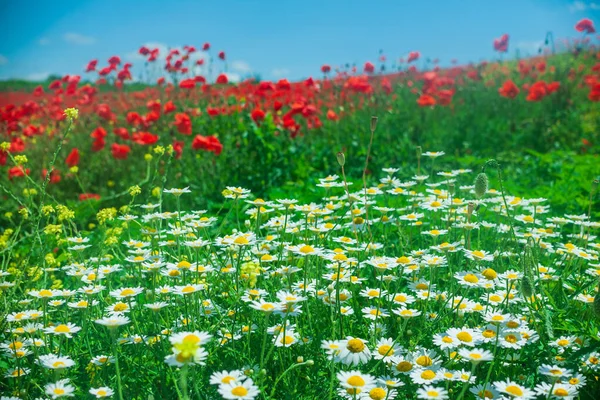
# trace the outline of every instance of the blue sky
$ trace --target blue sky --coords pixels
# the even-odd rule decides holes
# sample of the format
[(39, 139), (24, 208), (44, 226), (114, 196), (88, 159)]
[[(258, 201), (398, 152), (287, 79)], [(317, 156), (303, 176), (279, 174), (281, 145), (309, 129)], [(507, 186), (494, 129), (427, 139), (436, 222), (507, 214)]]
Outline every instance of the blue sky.
[(3, 28), (4, 38), (0, 43), (0, 79), (15, 78), (42, 79), (49, 74), (82, 74), (88, 61), (97, 57), (104, 66), (109, 56), (117, 55), (138, 65), (144, 64), (134, 56), (141, 44), (151, 43), (165, 48), (189, 45), (199, 47), (205, 42), (210, 42), (215, 50), (226, 50), (230, 74), (240, 76), (257, 73), (265, 79), (289, 78), (296, 79), (320, 75), (319, 68), (324, 63), (335, 65), (376, 61), (380, 48), (389, 59), (397, 59), (413, 50), (420, 51), (423, 57), (438, 58), (446, 65), (453, 58), (462, 63), (495, 58), (491, 41), (504, 33), (510, 34), (510, 54), (518, 48), (522, 54), (534, 54), (549, 30), (557, 38), (581, 36), (572, 27), (583, 17), (592, 18), (598, 30), (600, 23), (600, 1), (534, 0), (359, 0), (312, 0), (296, 1), (292, 0), (144, 1), (84, 0), (38, 1), (34, 2), (0, 0), (0, 24)]

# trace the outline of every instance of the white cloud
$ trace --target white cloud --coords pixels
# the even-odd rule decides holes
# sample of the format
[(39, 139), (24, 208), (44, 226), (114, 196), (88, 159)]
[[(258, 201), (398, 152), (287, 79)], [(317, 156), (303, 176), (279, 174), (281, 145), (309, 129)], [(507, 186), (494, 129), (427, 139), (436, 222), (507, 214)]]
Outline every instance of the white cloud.
[(22, 79), (29, 81), (42, 81), (47, 79), (50, 74), (49, 72), (36, 72), (38, 73), (33, 73), (26, 76)]
[(231, 82), (235, 83), (240, 82), (241, 78), (240, 74), (234, 73), (225, 73), (225, 74), (227, 77), (229, 82)]
[(6, 65), (8, 63), (8, 59), (4, 56), (0, 54), (0, 65)]
[(588, 9), (595, 10), (600, 10), (600, 3), (590, 2), (591, 3), (586, 3), (582, 1), (575, 1), (569, 5), (569, 10), (572, 14), (573, 13), (585, 11)]
[(273, 76), (277, 78), (281, 78), (284, 77), (290, 73), (290, 70), (285, 68), (276, 68), (271, 71), (271, 72)]
[(44, 46), (49, 44), (50, 42), (51, 41), (47, 38), (43, 37), (38, 40), (38, 44)]
[(540, 47), (541, 49), (544, 45), (544, 41), (519, 41), (521, 42), (517, 42), (515, 46), (515, 50), (519, 50), (521, 53), (530, 54), (538, 54)]
[(63, 39), (67, 42), (72, 44), (83, 45), (90, 45), (94, 43), (95, 43), (95, 39), (92, 37), (87, 36), (80, 34), (71, 32), (63, 35)]
[(240, 73), (250, 73), (252, 70), (250, 66), (247, 62), (243, 61), (233, 61), (231, 64), (231, 68), (236, 71)]

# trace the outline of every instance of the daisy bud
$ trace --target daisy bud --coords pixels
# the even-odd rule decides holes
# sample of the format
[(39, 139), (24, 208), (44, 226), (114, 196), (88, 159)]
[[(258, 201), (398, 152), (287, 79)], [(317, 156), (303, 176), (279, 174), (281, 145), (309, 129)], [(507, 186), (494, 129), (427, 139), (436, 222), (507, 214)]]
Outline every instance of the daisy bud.
[(302, 363), (304, 362), (304, 358), (302, 356), (298, 356), (297, 359), (297, 363)]
[(371, 132), (374, 132), (376, 128), (378, 119), (378, 117), (374, 116), (371, 117), (370, 126)]
[(487, 192), (488, 188), (488, 179), (487, 175), (483, 172), (479, 174), (478, 174), (475, 180), (474, 185), (475, 194), (477, 198), (481, 198)]
[(337, 155), (337, 160), (340, 166), (343, 167), (344, 167), (345, 163), (345, 157), (343, 152), (338, 152)]

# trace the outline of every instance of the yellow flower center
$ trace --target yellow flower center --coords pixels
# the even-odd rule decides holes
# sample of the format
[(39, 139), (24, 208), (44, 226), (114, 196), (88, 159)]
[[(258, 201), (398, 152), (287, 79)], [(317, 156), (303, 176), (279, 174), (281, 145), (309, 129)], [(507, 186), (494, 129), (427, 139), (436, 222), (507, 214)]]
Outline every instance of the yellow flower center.
[(495, 279), (497, 278), (497, 274), (496, 271), (490, 268), (486, 268), (482, 273), (482, 274), (486, 279), (491, 280)]
[(195, 288), (192, 286), (187, 286), (182, 289), (182, 293), (191, 293), (195, 291)]
[(118, 312), (126, 310), (128, 307), (128, 305), (124, 303), (116, 303), (113, 308), (113, 310)]
[(232, 388), (231, 394), (235, 395), (240, 397), (245, 396), (248, 394), (248, 390), (244, 387), (242, 386), (238, 386), (233, 389)]
[(559, 346), (563, 346), (563, 347), (568, 345), (569, 343), (569, 341), (565, 339), (562, 339), (557, 342), (557, 343)]
[(534, 218), (532, 216), (528, 215), (523, 217), (523, 221), (530, 223), (534, 221)]
[(379, 354), (383, 356), (393, 355), (394, 353), (394, 352), (393, 348), (389, 345), (385, 344), (386, 345), (381, 345), (378, 349)]
[(347, 348), (350, 352), (355, 353), (359, 353), (363, 351), (365, 347), (364, 343), (359, 339), (350, 339), (347, 344)]
[(65, 394), (65, 390), (61, 388), (54, 388), (53, 391), (54, 394), (57, 395), (61, 395)]
[(291, 335), (286, 335), (284, 338), (280, 339), (280, 343), (284, 344), (285, 345), (292, 344), (294, 341), (294, 337), (290, 336)]
[(56, 326), (54, 330), (57, 333), (66, 333), (70, 332), (70, 328), (66, 325), (65, 324), (61, 324), (57, 326)]
[(272, 304), (268, 303), (261, 305), (261, 309), (265, 310), (266, 311), (270, 311), (274, 309), (274, 306)]
[(65, 367), (65, 363), (61, 361), (57, 361), (52, 364), (53, 369), (54, 368), (58, 368)]
[(473, 274), (466, 274), (463, 279), (467, 282), (472, 283), (476, 283), (480, 280)]
[(481, 359), (482, 358), (481, 354), (477, 353), (471, 353), (469, 354), (471, 358), (477, 360), (477, 359)]
[(136, 292), (132, 289), (128, 288), (121, 291), (121, 296), (128, 296), (136, 294), (134, 293)]
[(505, 388), (505, 390), (506, 392), (514, 396), (521, 396), (524, 394), (523, 390), (519, 387), (514, 385), (510, 385)]
[(412, 370), (412, 365), (410, 362), (406, 361), (402, 361), (396, 365), (396, 370), (400, 372), (407, 372), (411, 370)]
[(516, 343), (518, 340), (516, 336), (511, 334), (505, 336), (505, 340), (510, 343)]
[(40, 297), (50, 297), (52, 296), (52, 292), (50, 290), (44, 289), (40, 291), (39, 294)]
[(377, 388), (372, 389), (369, 393), (369, 397), (373, 400), (381, 400), (385, 399), (387, 395), (386, 391), (382, 388), (377, 387)]
[(427, 355), (424, 355), (420, 356), (415, 360), (417, 364), (418, 364), (424, 367), (427, 366), (429, 366), (433, 364), (433, 360), (428, 356)]
[(249, 243), (248, 239), (244, 236), (240, 236), (234, 240), (234, 243), (238, 245), (245, 245), (249, 244)]
[(471, 334), (463, 331), (463, 332), (458, 333), (457, 336), (458, 339), (463, 342), (472, 342), (473, 339)]
[(425, 379), (426, 380), (431, 380), (435, 378), (436, 374), (431, 370), (426, 370), (421, 373), (421, 378)]
[(356, 387), (361, 387), (365, 385), (365, 382), (363, 378), (357, 375), (354, 375), (349, 378), (348, 378), (346, 382), (350, 385)]
[(434, 201), (430, 203), (430, 206), (433, 207), (440, 207), (442, 204), (438, 201)]
[(307, 254), (315, 252), (315, 250), (312, 246), (308, 245), (303, 245), (303, 246), (299, 248), (299, 251), (304, 254)]

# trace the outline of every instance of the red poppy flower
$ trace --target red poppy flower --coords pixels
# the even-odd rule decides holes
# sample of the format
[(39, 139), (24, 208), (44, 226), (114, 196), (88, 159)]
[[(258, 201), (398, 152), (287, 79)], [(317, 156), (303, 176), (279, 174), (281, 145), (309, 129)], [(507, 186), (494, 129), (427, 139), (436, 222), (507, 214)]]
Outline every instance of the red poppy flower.
[(493, 44), (495, 51), (499, 52), (504, 53), (508, 51), (508, 42), (509, 38), (508, 34), (503, 34), (500, 38), (496, 39), (495, 38)]
[(175, 140), (173, 143), (173, 149), (175, 153), (175, 157), (176, 159), (180, 159), (181, 158), (184, 146), (185, 143), (183, 141), (179, 141)]
[(366, 62), (364, 65), (364, 72), (370, 74), (374, 72), (375, 70), (375, 65), (370, 62)]
[(77, 148), (73, 148), (69, 155), (66, 157), (65, 162), (67, 166), (71, 167), (76, 166), (78, 165), (80, 160), (80, 156), (79, 152)]
[(265, 117), (265, 112), (259, 108), (255, 108), (251, 113), (251, 117), (256, 123), (263, 120)]
[(224, 60), (225, 60), (225, 53), (224, 51), (220, 51), (218, 54), (219, 59)]
[(158, 77), (157, 84), (158, 86), (159, 84), (159, 86), (164, 84), (165, 83), (165, 79), (164, 77), (160, 77), (159, 79)]
[(99, 200), (101, 199), (100, 195), (92, 193), (84, 193), (79, 195), (79, 201), (94, 200)]
[(190, 117), (187, 114), (183, 113), (176, 113), (175, 118), (174, 124), (177, 128), (179, 132), (187, 135), (191, 135), (192, 131), (192, 126)]
[(88, 72), (95, 71), (98, 61), (99, 60), (95, 59), (89, 62), (86, 68), (86, 71), (84, 72)]
[(109, 58), (108, 62), (111, 66), (115, 66), (120, 64), (121, 62), (121, 60), (119, 56), (113, 56)]
[(337, 121), (338, 119), (338, 115), (332, 110), (328, 110), (326, 115), (327, 119), (333, 121)]
[(511, 80), (510, 79), (506, 81), (505, 81), (503, 85), (498, 90), (499, 94), (502, 96), (513, 99), (517, 96), (520, 91), (516, 84)]
[(584, 18), (585, 19), (581, 19), (575, 26), (575, 29), (579, 32), (584, 32), (590, 34), (595, 33), (596, 31), (593, 23), (590, 19)]
[(141, 145), (151, 145), (157, 142), (159, 138), (158, 135), (155, 135), (148, 132), (137, 132), (133, 134), (133, 141)]
[(112, 154), (115, 159), (123, 159), (121, 160), (127, 159), (128, 155), (131, 150), (129, 146), (115, 143), (114, 142), (111, 146), (111, 150)]
[(419, 59), (420, 57), (420, 53), (416, 51), (411, 51), (408, 56), (407, 63), (412, 63), (410, 62), (415, 61)]
[(168, 114), (176, 110), (176, 106), (174, 105), (173, 101), (170, 100), (166, 102), (163, 109), (165, 114)]
[(207, 51), (210, 49), (210, 43), (207, 42), (203, 44), (202, 50)]
[(543, 81), (538, 81), (529, 87), (529, 92), (527, 97), (526, 98), (527, 101), (538, 101), (544, 98), (548, 93), (547, 84)]
[(30, 170), (29, 168), (25, 169), (21, 166), (16, 166), (8, 169), (8, 176), (9, 180), (12, 180), (13, 178), (22, 177), (30, 174)]
[(35, 97), (39, 97), (43, 95), (44, 94), (44, 90), (42, 86), (40, 85), (39, 85), (34, 89), (33, 94)]
[(209, 136), (205, 137), (201, 135), (197, 135), (194, 139), (192, 143), (192, 149), (197, 150), (203, 149), (214, 153), (219, 156), (222, 151), (223, 147), (219, 140), (214, 136)]
[(130, 138), (129, 134), (127, 129), (123, 127), (117, 127), (113, 129), (113, 133), (119, 137), (125, 140), (129, 140)]
[(436, 102), (435, 98), (431, 96), (426, 94), (422, 94), (417, 101), (418, 105), (422, 107), (428, 106), (432, 106), (436, 104)]
[(228, 79), (226, 75), (224, 74), (220, 74), (217, 78), (216, 83), (219, 84), (226, 84), (228, 83)]
[(195, 87), (196, 83), (196, 81), (192, 78), (182, 80), (179, 84), (179, 87), (183, 89), (191, 89)]
[(326, 65), (322, 65), (321, 70), (324, 74), (326, 74), (330, 72), (331, 71), (331, 67), (329, 65), (325, 64)]

